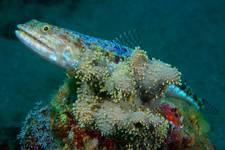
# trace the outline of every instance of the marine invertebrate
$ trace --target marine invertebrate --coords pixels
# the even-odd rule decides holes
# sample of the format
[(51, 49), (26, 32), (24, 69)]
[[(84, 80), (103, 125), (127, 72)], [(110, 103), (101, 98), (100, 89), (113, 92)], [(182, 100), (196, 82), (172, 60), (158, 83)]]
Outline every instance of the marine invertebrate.
[[(93, 124), (94, 119), (93, 116), (98, 107), (100, 107), (100, 97), (99, 97), (93, 93), (88, 86), (89, 85), (83, 85), (82, 87), (81, 85), (81, 90), (79, 90), (78, 93), (78, 98), (74, 104), (72, 105), (74, 106), (73, 109), (74, 115), (77, 119), (78, 122), (81, 127), (90, 126), (92, 124)], [(81, 91), (81, 93), (79, 93), (79, 91)]]
[(130, 63), (136, 78), (138, 87), (142, 93), (142, 97), (145, 99), (150, 100), (156, 98), (161, 95), (165, 90), (168, 87), (166, 86), (173, 83), (175, 84), (179, 84), (180, 82), (180, 77), (181, 73), (175, 68), (172, 68), (171, 65), (167, 64), (155, 59), (149, 60), (148, 57), (145, 52), (144, 52), (138, 48), (136, 48), (130, 58)]
[(53, 140), (53, 136), (51, 132), (50, 131), (50, 120), (49, 111), (48, 107), (41, 107), (41, 103), (37, 103), (33, 110), (30, 111), (27, 116), (24, 123), (20, 133), (18, 136), (21, 146), (22, 149), (46, 149), (52, 144)]
[[(54, 147), (60, 149), (166, 149), (174, 148), (179, 149), (201, 147), (201, 142), (208, 140), (202, 136), (209, 131), (204, 127), (205, 123), (198, 111), (190, 111), (193, 105), (198, 109), (198, 103), (178, 87), (181, 83), (180, 78), (181, 74), (175, 67), (154, 58), (149, 59), (145, 51), (136, 46), (134, 49), (129, 48), (114, 41), (109, 41), (88, 36), (34, 20), (19, 26), (16, 34), (20, 40), (40, 55), (68, 70), (68, 77), (65, 82), (51, 102), (45, 109), (49, 108), (50, 116), (47, 121), (37, 121), (33, 124), (36, 126), (40, 123), (51, 127), (47, 133), (51, 133), (58, 138), (60, 142), (54, 142)], [(31, 132), (35, 138), (39, 133), (33, 132), (32, 128), (24, 128), (25, 132), (20, 134), (21, 144), (33, 147), (33, 143), (26, 142)], [(30, 126), (31, 122), (27, 121), (24, 126)], [(42, 144), (38, 142), (38, 148), (43, 148)], [(190, 103), (192, 105), (187, 105), (186, 101)]]
[(113, 71), (111, 75), (106, 79), (105, 84), (106, 91), (110, 94), (115, 102), (122, 100), (126, 100), (128, 96), (129, 97), (133, 97), (137, 94), (136, 91), (135, 86), (136, 88), (136, 83), (134, 75), (129, 64), (123, 63), (119, 63)]
[(162, 103), (160, 106), (160, 110), (162, 115), (169, 121), (174, 125), (177, 126), (181, 125), (181, 117), (177, 111), (177, 108), (174, 108), (167, 103)]

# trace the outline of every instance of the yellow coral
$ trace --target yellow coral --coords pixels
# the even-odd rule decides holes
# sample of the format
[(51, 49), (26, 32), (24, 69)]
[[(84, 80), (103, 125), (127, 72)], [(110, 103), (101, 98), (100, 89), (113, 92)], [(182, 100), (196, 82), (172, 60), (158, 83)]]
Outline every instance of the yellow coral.
[(115, 69), (112, 74), (105, 82), (105, 86), (107, 91), (112, 97), (114, 102), (117, 102), (123, 99), (123, 100), (127, 100), (128, 97), (136, 94), (135, 87), (136, 83), (135, 82), (134, 76), (131, 69), (128, 64), (124, 63), (119, 63)]
[(78, 98), (74, 104), (73, 105), (73, 111), (74, 115), (76, 118), (78, 122), (81, 127), (85, 127), (89, 126), (94, 123), (93, 116), (95, 111), (96, 111), (100, 104), (99, 102), (101, 99), (93, 93), (87, 84), (85, 84), (81, 86), (81, 87), (78, 91)]
[(96, 49), (96, 51), (86, 50), (83, 54), (80, 60), (80, 63), (77, 69), (76, 68), (78, 76), (82, 81), (96, 82), (94, 81), (97, 80), (98, 80), (99, 83), (107, 74), (107, 67), (108, 61), (105, 57), (101, 50)]
[(144, 98), (144, 101), (149, 101), (149, 100), (157, 98), (162, 95), (167, 85), (172, 83), (175, 84), (179, 84), (180, 80), (180, 76), (181, 74), (175, 67), (171, 67), (171, 65), (167, 64), (155, 59), (149, 60), (146, 53), (142, 51), (139, 49), (135, 49), (133, 54), (129, 60), (129, 62), (133, 70), (136, 79), (137, 85), (141, 93), (142, 97), (143, 100)]

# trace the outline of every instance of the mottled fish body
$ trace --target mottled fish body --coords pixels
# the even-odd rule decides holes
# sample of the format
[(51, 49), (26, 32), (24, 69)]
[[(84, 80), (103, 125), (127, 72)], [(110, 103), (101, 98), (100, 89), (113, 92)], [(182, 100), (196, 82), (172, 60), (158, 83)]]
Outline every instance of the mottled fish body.
[(92, 50), (91, 45), (96, 45), (106, 52), (112, 53), (112, 55), (120, 57), (129, 57), (133, 50), (114, 41), (103, 40), (103, 39), (93, 37), (59, 27), (35, 20), (32, 20), (26, 23), (17, 25), (18, 29), (15, 31), (16, 35), (21, 41), (35, 52), (48, 60), (57, 64), (65, 68), (75, 68), (79, 63), (79, 59), (83, 51), (87, 49)]

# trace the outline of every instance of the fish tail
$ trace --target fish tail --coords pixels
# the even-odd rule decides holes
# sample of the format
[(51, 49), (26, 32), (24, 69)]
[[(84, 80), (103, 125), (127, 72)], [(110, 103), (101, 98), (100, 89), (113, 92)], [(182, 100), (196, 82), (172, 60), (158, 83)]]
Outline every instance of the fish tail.
[(197, 110), (200, 110), (200, 106), (199, 105), (194, 98), (179, 87), (173, 84), (170, 84), (167, 88), (166, 92), (167, 94), (168, 95), (174, 97), (180, 98), (184, 100), (195, 107)]
[(202, 111), (207, 112), (205, 113), (215, 114), (219, 114), (219, 110), (212, 104), (207, 100), (205, 98), (201, 98), (203, 99), (200, 99), (201, 103), (201, 107)]

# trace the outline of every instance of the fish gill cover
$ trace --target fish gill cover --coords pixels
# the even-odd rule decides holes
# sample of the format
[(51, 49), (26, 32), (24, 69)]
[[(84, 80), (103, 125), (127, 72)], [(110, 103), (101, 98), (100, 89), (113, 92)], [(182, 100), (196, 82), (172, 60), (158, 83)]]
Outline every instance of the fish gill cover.
[(178, 69), (168, 64), (153, 58), (148, 58), (146, 52), (139, 47), (129, 48), (116, 42), (92, 37), (35, 20), (29, 22), (18, 26), (16, 33), (17, 37), (34, 51), (46, 59), (59, 65), (67, 69), (67, 77), (63, 84), (47, 106), (40, 107), (40, 103), (27, 116), (18, 138), (22, 149), (62, 149), (66, 150), (81, 149), (105, 149), (109, 150), (118, 149), (149, 149), (153, 150), (166, 149), (180, 150), (187, 149), (194, 149), (198, 150), (202, 149), (214, 149), (207, 136), (210, 129), (209, 124), (205, 121), (201, 112), (202, 106), (193, 95), (185, 92), (182, 88), (181, 74)]

